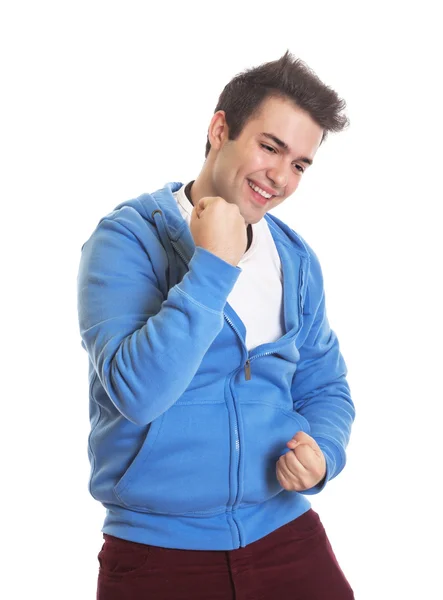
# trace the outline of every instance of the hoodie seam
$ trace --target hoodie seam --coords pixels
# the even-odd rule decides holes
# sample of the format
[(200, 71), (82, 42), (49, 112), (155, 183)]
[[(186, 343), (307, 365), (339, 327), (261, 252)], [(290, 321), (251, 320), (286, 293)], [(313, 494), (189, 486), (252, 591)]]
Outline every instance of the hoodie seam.
[(194, 304), (200, 307), (213, 314), (220, 315), (222, 314), (222, 311), (218, 311), (210, 308), (202, 304), (189, 295), (178, 287), (176, 287), (176, 290)]
[[(117, 212), (117, 214), (113, 214), (109, 215), (102, 220), (107, 220), (118, 223), (121, 227), (123, 227), (126, 231), (130, 233), (133, 238), (143, 247), (142, 243), (137, 234), (133, 231), (120, 219), (120, 216)], [(141, 217), (140, 213), (136, 213), (139, 214)], [(128, 207), (131, 208), (133, 207)]]
[(250, 405), (267, 406), (278, 410), (286, 414), (290, 415), (295, 414), (302, 417), (307, 419), (297, 411), (295, 409), (287, 408), (278, 404), (266, 401), (250, 400), (242, 400), (240, 403), (241, 406), (246, 405)]

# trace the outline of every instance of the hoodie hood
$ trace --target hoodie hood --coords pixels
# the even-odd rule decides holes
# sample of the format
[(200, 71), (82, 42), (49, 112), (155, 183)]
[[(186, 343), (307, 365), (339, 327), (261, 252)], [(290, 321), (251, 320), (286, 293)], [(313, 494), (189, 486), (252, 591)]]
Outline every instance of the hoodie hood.
[(195, 244), (186, 223), (181, 215), (173, 195), (183, 184), (179, 182), (170, 182), (152, 194), (146, 193), (134, 199), (119, 204), (113, 211), (117, 211), (126, 207), (130, 207), (137, 211), (143, 218), (156, 228), (162, 245), (168, 257), (168, 279), (170, 288), (178, 282), (178, 269), (176, 255), (178, 244), (173, 245), (182, 234), (184, 247), (178, 250), (179, 254), (185, 255), (188, 262), (195, 250)]
[(183, 220), (173, 195), (183, 184), (180, 182), (170, 182), (160, 189), (151, 194), (147, 193), (141, 195), (137, 198), (120, 203), (114, 210), (118, 210), (127, 206), (134, 208), (141, 216), (155, 226), (158, 220), (155, 211), (160, 211), (164, 216), (165, 225), (169, 235), (172, 240), (177, 240), (183, 228)]

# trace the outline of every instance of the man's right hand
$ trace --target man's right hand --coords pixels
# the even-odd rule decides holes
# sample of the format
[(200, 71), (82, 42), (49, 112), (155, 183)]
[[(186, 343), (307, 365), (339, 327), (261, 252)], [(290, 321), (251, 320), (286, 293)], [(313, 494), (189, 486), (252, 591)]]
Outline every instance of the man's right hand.
[(190, 225), (190, 229), (196, 246), (202, 247), (232, 265), (237, 266), (246, 249), (247, 243), (247, 225), (237, 205), (229, 203), (220, 197), (203, 197), (197, 202), (192, 213)]

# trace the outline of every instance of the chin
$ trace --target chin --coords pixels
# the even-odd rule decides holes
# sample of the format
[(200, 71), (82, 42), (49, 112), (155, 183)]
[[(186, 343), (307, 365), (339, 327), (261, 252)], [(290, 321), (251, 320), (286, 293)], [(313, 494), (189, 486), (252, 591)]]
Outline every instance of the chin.
[(245, 216), (242, 215), (245, 220), (246, 225), (250, 225), (258, 223), (263, 217), (265, 213), (263, 213), (260, 217), (256, 216), (254, 217), (250, 216), (250, 215), (245, 217)]

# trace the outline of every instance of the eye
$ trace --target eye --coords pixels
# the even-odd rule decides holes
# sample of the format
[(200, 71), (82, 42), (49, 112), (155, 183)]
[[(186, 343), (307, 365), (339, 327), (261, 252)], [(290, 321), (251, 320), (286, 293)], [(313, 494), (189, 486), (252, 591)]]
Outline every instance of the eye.
[(276, 152), (274, 148), (266, 144), (261, 143), (260, 146), (270, 152), (274, 153)]
[(304, 173), (305, 171), (304, 167), (300, 166), (302, 165), (297, 164), (293, 165), (295, 166), (297, 170), (301, 173)]

